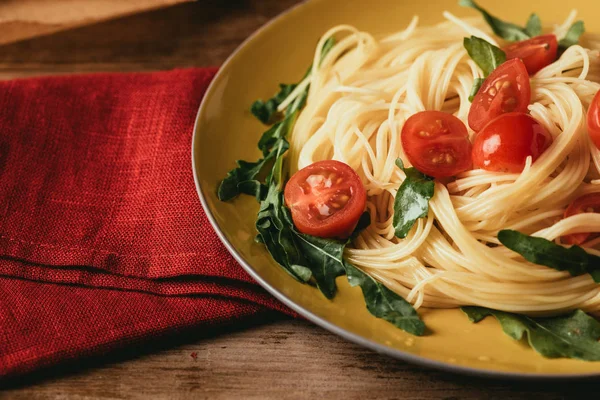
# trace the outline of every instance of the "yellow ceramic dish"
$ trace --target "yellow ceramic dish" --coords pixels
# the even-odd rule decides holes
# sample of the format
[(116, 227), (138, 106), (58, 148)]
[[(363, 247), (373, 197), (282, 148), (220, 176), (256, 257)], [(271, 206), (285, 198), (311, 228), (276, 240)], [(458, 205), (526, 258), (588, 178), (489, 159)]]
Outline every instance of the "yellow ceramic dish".
[[(313, 287), (298, 283), (273, 261), (263, 246), (254, 243), (255, 229), (254, 224), (258, 206), (253, 198), (243, 196), (229, 203), (220, 202), (216, 196), (216, 189), (219, 182), (233, 166), (236, 159), (258, 159), (260, 154), (256, 147), (258, 137), (265, 128), (250, 115), (249, 106), (257, 98), (269, 98), (276, 90), (279, 82), (292, 82), (301, 77), (310, 60), (319, 36), (334, 24), (347, 23), (375, 33), (396, 31), (407, 25), (413, 15), (418, 14), (422, 25), (442, 22), (442, 10), (448, 10), (460, 16), (478, 15), (472, 11), (459, 7), (454, 0), (407, 1), (403, 0), (313, 0), (292, 9), (262, 28), (241, 46), (223, 66), (206, 93), (198, 114), (193, 143), (193, 166), (199, 193), (205, 209), (221, 239), (244, 268), (262, 285), (280, 300), (313, 322), (352, 341), (398, 358), (430, 366), (483, 375), (522, 377), (580, 377), (600, 374), (600, 363), (586, 362), (564, 359), (546, 359), (536, 353), (525, 343), (514, 341), (503, 333), (492, 317), (474, 325), (458, 310), (418, 310), (432, 333), (423, 337), (414, 337), (386, 322), (370, 315), (366, 309), (360, 288), (349, 288), (345, 277), (338, 278), (339, 292), (333, 301), (328, 300)], [(481, 0), (481, 4), (509, 21), (524, 22), (532, 11), (536, 11), (544, 21), (562, 22), (571, 8), (577, 8), (589, 31), (600, 31), (599, 19), (589, 17), (600, 15), (600, 2), (588, 0), (528, 0), (505, 0), (501, 2)]]

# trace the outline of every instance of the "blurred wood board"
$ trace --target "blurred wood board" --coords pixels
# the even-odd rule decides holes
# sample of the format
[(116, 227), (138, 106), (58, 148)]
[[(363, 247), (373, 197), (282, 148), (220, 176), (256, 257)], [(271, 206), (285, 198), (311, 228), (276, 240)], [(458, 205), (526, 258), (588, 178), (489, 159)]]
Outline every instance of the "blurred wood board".
[(193, 0), (0, 0), (0, 44), (4, 44), (75, 27), (86, 25), (118, 17), (155, 9), (181, 3), (188, 2)]

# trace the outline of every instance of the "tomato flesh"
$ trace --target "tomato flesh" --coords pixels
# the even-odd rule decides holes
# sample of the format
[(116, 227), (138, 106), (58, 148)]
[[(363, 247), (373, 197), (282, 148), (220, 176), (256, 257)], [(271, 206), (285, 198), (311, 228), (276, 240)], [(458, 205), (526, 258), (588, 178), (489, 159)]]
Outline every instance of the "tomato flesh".
[(530, 75), (533, 75), (541, 69), (555, 61), (557, 56), (558, 44), (556, 36), (552, 34), (537, 36), (527, 40), (516, 42), (502, 49), (506, 54), (507, 60), (514, 59), (521, 59)]
[(596, 147), (600, 149), (600, 91), (596, 93), (596, 94), (590, 105), (587, 115), (587, 119), (588, 133), (592, 141)]
[[(570, 216), (585, 213), (600, 213), (600, 193), (592, 193), (579, 197), (570, 204), (565, 211), (564, 216), (566, 218)], [(577, 233), (566, 235), (562, 237), (562, 242), (566, 244), (576, 245), (580, 245), (588, 240), (592, 234), (590, 233), (583, 232), (581, 233)]]
[(520, 112), (525, 113), (529, 104), (531, 93), (529, 78), (526, 67), (520, 59), (512, 59), (502, 64), (497, 68), (486, 78), (477, 94), (475, 95), (469, 112), (468, 119), (469, 126), (476, 132), (480, 131), (488, 122), (502, 114), (512, 112)]
[(353, 169), (346, 164), (335, 160), (324, 160), (312, 164), (296, 172), (287, 183), (284, 192), (284, 199), (287, 206), (291, 211), (293, 222), (297, 229), (302, 233), (320, 237), (344, 239), (350, 236), (365, 208), (366, 202), (366, 191), (359, 177)]
[(533, 163), (550, 146), (552, 139), (550, 135), (541, 124), (528, 114), (520, 113), (508, 113), (501, 115), (487, 124), (474, 138), (472, 155), (473, 165), (477, 167), (488, 171), (518, 173), (522, 171), (525, 165), (527, 156), (531, 156)]
[(411, 164), (417, 169), (423, 173), (436, 178), (449, 177), (469, 169), (471, 165), (470, 155), (471, 147), (466, 127), (461, 120), (450, 114), (438, 111), (423, 111), (409, 117), (402, 128), (401, 139), (404, 151)]

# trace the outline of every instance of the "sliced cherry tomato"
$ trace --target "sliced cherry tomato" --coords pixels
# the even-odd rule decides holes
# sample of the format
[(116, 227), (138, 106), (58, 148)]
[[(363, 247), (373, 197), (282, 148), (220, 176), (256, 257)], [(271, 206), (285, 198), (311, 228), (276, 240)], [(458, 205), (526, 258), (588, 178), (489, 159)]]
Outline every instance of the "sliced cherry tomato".
[(588, 132), (593, 143), (600, 149), (600, 91), (596, 93), (596, 94), (590, 105), (587, 116), (587, 120)]
[[(591, 193), (578, 198), (569, 205), (565, 211), (564, 216), (566, 218), (573, 215), (584, 213), (600, 213), (600, 193)], [(566, 244), (579, 245), (587, 241), (591, 234), (592, 233), (576, 233), (568, 235), (562, 237), (562, 242)]]
[(528, 114), (520, 113), (508, 113), (501, 115), (487, 124), (475, 137), (473, 144), (472, 158), (474, 166), (490, 171), (518, 173), (523, 170), (527, 157), (531, 155), (533, 163), (550, 145), (553, 139), (541, 124)]
[(296, 172), (287, 183), (284, 192), (285, 203), (291, 211), (293, 221), (297, 229), (302, 233), (325, 238), (347, 238), (355, 228), (365, 208), (366, 202), (366, 191), (359, 177), (353, 169), (345, 163), (333, 160), (326, 160), (314, 163)]
[(557, 56), (558, 44), (556, 36), (552, 34), (537, 36), (527, 40), (516, 42), (502, 49), (506, 54), (507, 60), (514, 59), (521, 59), (530, 75), (534, 74), (541, 69), (555, 61)]
[(498, 67), (486, 78), (473, 100), (468, 117), (468, 121), (470, 128), (477, 132), (482, 129), (485, 124), (502, 114), (510, 112), (527, 112), (527, 107), (529, 103), (531, 92), (529, 78), (525, 65), (520, 59), (514, 59), (505, 62)]
[(453, 115), (439, 111), (423, 111), (409, 117), (402, 128), (401, 139), (405, 154), (413, 166), (424, 174), (438, 178), (453, 176), (470, 168), (471, 164), (470, 154), (471, 150), (471, 145), (466, 127), (462, 121)]

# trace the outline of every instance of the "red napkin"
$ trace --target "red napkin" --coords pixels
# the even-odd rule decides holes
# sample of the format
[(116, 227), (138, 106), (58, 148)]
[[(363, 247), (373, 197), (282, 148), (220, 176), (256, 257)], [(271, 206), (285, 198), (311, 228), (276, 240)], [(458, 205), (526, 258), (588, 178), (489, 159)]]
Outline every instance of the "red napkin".
[(291, 312), (256, 285), (234, 260), (219, 241), (201, 208), (192, 177), (190, 153), (193, 124), (200, 101), (216, 69), (186, 69), (167, 72), (124, 74), (100, 74), (30, 79), (0, 82), (0, 377), (20, 374), (87, 355), (102, 354), (134, 342), (192, 327), (199, 330), (269, 310)]

